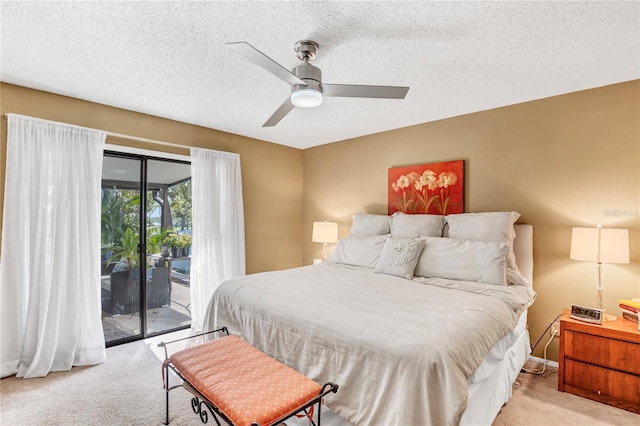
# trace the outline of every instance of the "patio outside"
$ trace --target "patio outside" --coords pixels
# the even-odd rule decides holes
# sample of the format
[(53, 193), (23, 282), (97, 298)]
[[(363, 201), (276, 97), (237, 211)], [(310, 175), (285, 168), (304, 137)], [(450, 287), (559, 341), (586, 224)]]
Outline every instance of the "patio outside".
[[(190, 325), (190, 256), (191, 234), (191, 184), (189, 164), (152, 160), (147, 161), (148, 178), (145, 197), (141, 197), (140, 170), (141, 160), (105, 155), (103, 161), (101, 237), (102, 252), (101, 271), (102, 322), (106, 343), (180, 329)], [(145, 217), (146, 252), (141, 255), (140, 206), (146, 206)], [(143, 283), (145, 287), (144, 316), (146, 320), (146, 330), (141, 330), (142, 323), (140, 312)]]
[[(185, 284), (183, 277), (176, 277), (171, 280), (172, 291), (171, 292), (171, 302), (169, 306), (165, 306), (153, 309), (147, 309), (147, 330), (148, 334), (152, 334), (169, 330), (182, 326), (187, 326), (191, 324), (190, 299), (190, 293), (188, 281)], [(129, 337), (135, 335), (140, 334), (140, 319), (138, 313), (130, 314), (110, 315), (103, 311), (102, 314), (102, 320), (105, 338), (105, 341), (112, 341)], [(109, 279), (109, 276), (103, 276), (101, 280)]]

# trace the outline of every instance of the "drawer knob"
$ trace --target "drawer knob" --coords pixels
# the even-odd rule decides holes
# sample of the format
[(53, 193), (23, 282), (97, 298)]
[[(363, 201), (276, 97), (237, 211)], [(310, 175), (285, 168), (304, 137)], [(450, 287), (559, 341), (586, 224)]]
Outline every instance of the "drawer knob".
[(599, 389), (597, 392), (598, 395), (601, 395), (601, 391)]

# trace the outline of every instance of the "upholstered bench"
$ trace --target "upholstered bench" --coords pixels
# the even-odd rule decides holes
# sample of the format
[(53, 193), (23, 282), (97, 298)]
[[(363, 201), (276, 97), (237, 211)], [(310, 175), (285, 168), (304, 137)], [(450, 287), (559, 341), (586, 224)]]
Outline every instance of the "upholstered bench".
[[(331, 392), (337, 392), (338, 386), (332, 383), (328, 383), (322, 386), (250, 345), (237, 336), (229, 335), (226, 328), (160, 344), (165, 350), (165, 360), (163, 364), (163, 378), (166, 396), (166, 424), (169, 424), (169, 391), (181, 386), (193, 393), (192, 408), (204, 424), (208, 422), (207, 409), (218, 423), (217, 417), (232, 425), (239, 426), (262, 425), (275, 425), (299, 413), (303, 413), (313, 421), (313, 406), (317, 404), (317, 424), (320, 424), (320, 405), (323, 397)], [(224, 335), (208, 342), (185, 349), (168, 356), (166, 344), (201, 336), (209, 333), (219, 333)], [(183, 381), (182, 385), (169, 386), (169, 369), (175, 372)]]

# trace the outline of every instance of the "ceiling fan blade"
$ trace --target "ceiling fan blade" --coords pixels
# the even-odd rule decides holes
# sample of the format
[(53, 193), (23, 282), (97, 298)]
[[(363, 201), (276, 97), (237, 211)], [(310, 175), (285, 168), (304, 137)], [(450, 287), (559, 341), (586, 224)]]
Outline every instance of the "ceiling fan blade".
[(225, 44), (237, 53), (241, 55), (246, 59), (263, 68), (277, 77), (291, 85), (307, 85), (304, 81), (270, 58), (246, 42), (234, 42)]
[(323, 91), (323, 95), (330, 97), (348, 97), (373, 98), (404, 99), (410, 87), (390, 86), (354, 85), (328, 84), (322, 84)]
[(262, 127), (272, 127), (279, 123), (281, 120), (283, 118), (295, 107), (291, 101), (289, 96), (282, 104), (263, 125)]

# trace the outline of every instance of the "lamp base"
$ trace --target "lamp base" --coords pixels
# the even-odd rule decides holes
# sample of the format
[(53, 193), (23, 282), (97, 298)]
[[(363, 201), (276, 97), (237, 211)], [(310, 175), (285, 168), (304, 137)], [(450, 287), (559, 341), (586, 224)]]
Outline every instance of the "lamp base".
[(603, 313), (603, 317), (602, 318), (603, 322), (609, 321), (613, 321), (617, 320), (617, 317), (613, 315), (607, 313)]

